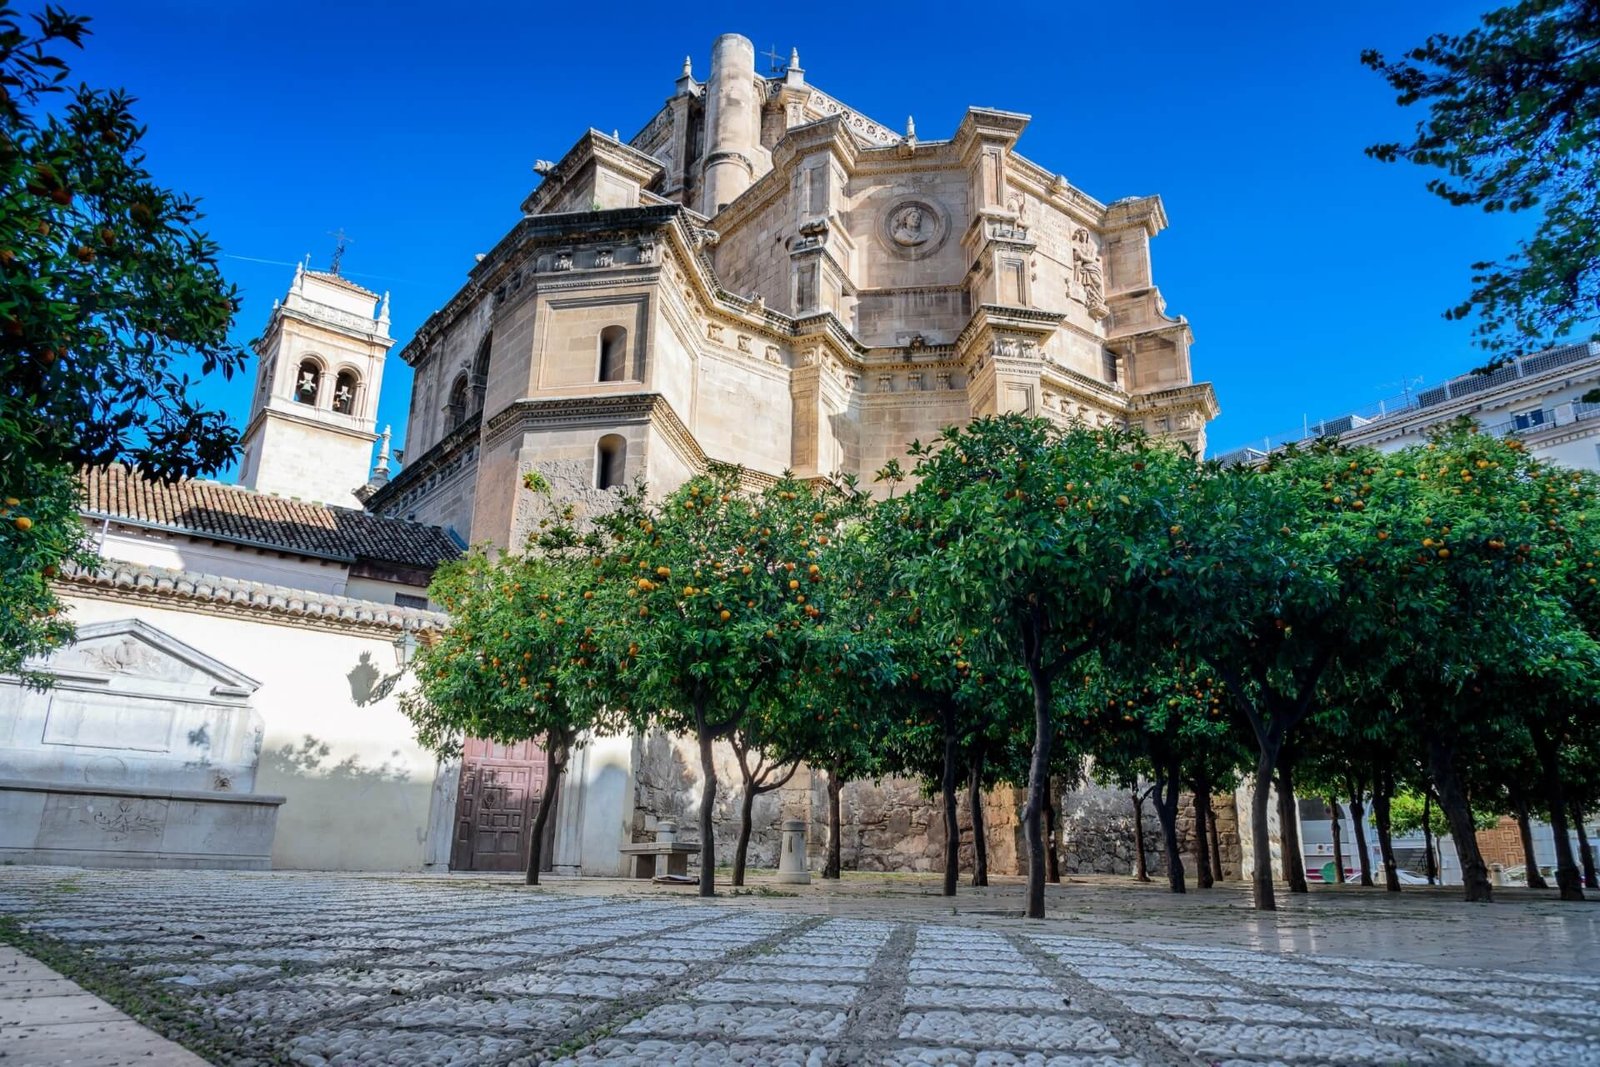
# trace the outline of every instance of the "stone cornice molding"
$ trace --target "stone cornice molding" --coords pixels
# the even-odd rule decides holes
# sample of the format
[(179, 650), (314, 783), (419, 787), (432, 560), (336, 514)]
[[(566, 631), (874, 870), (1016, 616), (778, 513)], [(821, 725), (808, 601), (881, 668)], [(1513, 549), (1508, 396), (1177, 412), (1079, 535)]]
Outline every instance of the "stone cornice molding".
[(1032, 117), (1025, 114), (978, 107), (969, 107), (951, 140), (952, 151), (962, 163), (969, 163), (984, 143), (1002, 143), (1009, 151), (1028, 124)]
[(485, 448), (492, 448), (520, 430), (589, 423), (603, 423), (614, 425), (645, 421), (661, 395), (647, 392), (597, 395), (526, 398), (515, 401), (489, 420), (484, 429), (482, 441)]
[(294, 588), (114, 560), (103, 560), (97, 568), (85, 569), (68, 568), (53, 584), (59, 594), (193, 611), (274, 624), (333, 631), (387, 640), (402, 632), (441, 629), (449, 623), (446, 614), (429, 610), (403, 607)]
[(1202, 382), (1154, 391), (1132, 394), (1128, 410), (1132, 413), (1142, 413), (1154, 410), (1189, 410), (1201, 413), (1206, 421), (1214, 419), (1221, 413), (1212, 383)]
[(478, 445), (482, 423), (482, 411), (470, 414), (461, 425), (453, 429), (423, 455), (405, 464), (400, 472), (367, 499), (365, 506), (368, 511), (379, 513), (415, 485), (444, 470), (456, 459), (460, 452)]
[(537, 188), (526, 197), (520, 208), (526, 214), (539, 214), (542, 207), (564, 192), (571, 180), (588, 164), (604, 165), (636, 181), (641, 187), (649, 185), (665, 171), (663, 165), (653, 157), (598, 130), (590, 128), (555, 165)]
[(264, 406), (258, 409), (245, 428), (243, 437), (248, 438), (259, 424), (269, 417), (274, 417), (293, 424), (335, 433), (354, 438), (369, 445), (377, 440), (379, 435), (371, 431), (313, 417), (304, 416), (286, 407)]
[(1109, 230), (1142, 226), (1148, 236), (1154, 237), (1167, 227), (1168, 221), (1163, 202), (1159, 195), (1124, 197), (1106, 207), (1104, 225)]

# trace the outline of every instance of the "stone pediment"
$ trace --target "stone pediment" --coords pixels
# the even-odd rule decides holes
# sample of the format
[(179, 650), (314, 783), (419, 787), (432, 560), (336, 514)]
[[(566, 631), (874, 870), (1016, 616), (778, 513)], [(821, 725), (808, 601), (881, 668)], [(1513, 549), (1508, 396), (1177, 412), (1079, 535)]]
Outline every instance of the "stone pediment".
[(127, 619), (80, 626), (74, 643), (38, 666), (56, 678), (58, 685), (91, 687), (212, 702), (244, 705), (261, 683), (139, 619)]

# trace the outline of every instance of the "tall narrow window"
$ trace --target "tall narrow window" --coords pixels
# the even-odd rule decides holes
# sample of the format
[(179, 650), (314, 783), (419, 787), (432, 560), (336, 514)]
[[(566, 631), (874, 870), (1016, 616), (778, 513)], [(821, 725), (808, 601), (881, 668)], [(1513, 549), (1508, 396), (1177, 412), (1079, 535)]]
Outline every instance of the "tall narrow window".
[(609, 433), (600, 439), (597, 446), (595, 484), (598, 489), (605, 490), (623, 484), (625, 476), (626, 458), (626, 440), (619, 435)]
[(1113, 384), (1118, 384), (1119, 379), (1118, 366), (1118, 355), (1108, 348), (1102, 350), (1103, 370), (1104, 377), (1107, 382)]
[(492, 344), (492, 332), (485, 335), (479, 346), (472, 371), (471, 388), (472, 392), (469, 411), (481, 411), (484, 407)]
[(293, 390), (293, 399), (297, 402), (313, 406), (317, 404), (322, 371), (322, 367), (316, 360), (306, 359), (299, 364)]
[(598, 380), (602, 382), (622, 381), (627, 379), (627, 330), (620, 326), (609, 326), (601, 331), (599, 342), (599, 369)]
[(452, 387), (446, 413), (446, 432), (452, 431), (464, 422), (468, 413), (467, 406), (469, 387), (467, 375), (460, 375)]
[(332, 407), (335, 412), (348, 415), (354, 413), (359, 383), (359, 379), (355, 371), (345, 370), (338, 373), (333, 398)]

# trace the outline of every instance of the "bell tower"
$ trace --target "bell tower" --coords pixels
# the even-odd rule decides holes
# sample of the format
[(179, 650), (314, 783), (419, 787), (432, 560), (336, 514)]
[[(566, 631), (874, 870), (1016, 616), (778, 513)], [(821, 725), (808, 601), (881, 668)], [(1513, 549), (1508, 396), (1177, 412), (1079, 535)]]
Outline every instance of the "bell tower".
[(389, 336), (389, 301), (334, 272), (312, 271), (298, 265), (287, 297), (276, 303), (266, 330), (254, 347), (258, 360), (258, 376), (244, 437), (240, 484), (262, 492), (349, 507), (360, 506), (355, 493), (368, 481), (375, 431), (376, 410), (386, 353), (395, 341)]

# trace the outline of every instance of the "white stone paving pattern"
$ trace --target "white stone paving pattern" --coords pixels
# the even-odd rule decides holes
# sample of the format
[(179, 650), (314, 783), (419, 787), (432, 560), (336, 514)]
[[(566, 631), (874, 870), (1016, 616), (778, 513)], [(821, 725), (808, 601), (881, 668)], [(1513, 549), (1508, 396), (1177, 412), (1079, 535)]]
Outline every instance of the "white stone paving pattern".
[(1090, 1067), (1365, 1064), (1600, 1064), (1600, 976), (1421, 966), (1406, 961), (1268, 952), (1230, 946), (1073, 935), (1071, 921), (986, 923), (935, 913), (856, 917), (763, 907), (759, 899), (701, 901), (617, 891), (596, 894), (434, 878), (199, 872), (84, 872), (46, 868), (0, 868), (0, 913), (70, 975), (218, 1063), (329, 1065), (727, 1065), (941, 1067)]

